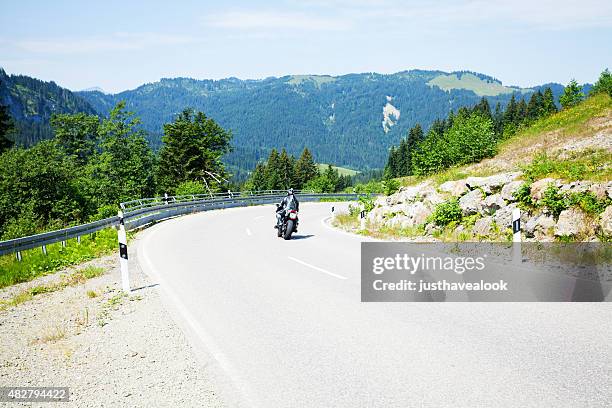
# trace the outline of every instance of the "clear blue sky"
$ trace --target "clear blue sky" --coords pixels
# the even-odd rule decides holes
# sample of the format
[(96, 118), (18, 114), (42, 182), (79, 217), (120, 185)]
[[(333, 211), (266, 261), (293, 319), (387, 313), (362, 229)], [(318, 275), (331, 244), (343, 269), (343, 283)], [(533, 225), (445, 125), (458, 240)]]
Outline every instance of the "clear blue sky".
[(612, 0), (557, 0), (472, 1), (458, 0), (432, 1), (368, 0), (240, 1), (94, 1), (3, 1), (0, 7), (0, 66), (10, 73), (22, 73), (57, 83), (74, 90), (97, 86), (112, 92), (134, 88), (143, 83), (156, 81), (163, 77), (187, 76), (197, 78), (260, 78), (290, 74), (342, 74), (356, 72), (390, 73), (408, 69), (472, 70), (492, 75), (509, 85), (529, 86), (551, 81), (565, 83), (574, 77), (580, 82), (593, 82), (604, 67), (612, 67)]

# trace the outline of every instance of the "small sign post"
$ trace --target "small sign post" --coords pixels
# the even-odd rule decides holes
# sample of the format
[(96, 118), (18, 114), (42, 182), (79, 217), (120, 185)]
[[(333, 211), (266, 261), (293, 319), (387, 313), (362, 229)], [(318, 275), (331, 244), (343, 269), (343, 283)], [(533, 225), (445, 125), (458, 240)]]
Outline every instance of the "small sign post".
[(365, 210), (361, 210), (360, 213), (360, 228), (361, 230), (365, 230), (366, 229), (366, 225)]
[(125, 229), (123, 212), (121, 210), (118, 212), (119, 222), (119, 229), (118, 233), (120, 264), (121, 273), (122, 287), (125, 292), (129, 294), (131, 292), (129, 280), (128, 258), (127, 237)]

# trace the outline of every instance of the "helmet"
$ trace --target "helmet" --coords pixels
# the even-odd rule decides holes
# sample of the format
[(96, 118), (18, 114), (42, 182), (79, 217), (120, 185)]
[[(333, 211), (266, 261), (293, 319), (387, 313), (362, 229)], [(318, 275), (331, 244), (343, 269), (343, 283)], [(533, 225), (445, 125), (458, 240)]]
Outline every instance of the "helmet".
[(293, 195), (294, 193), (294, 192), (293, 188), (289, 188), (287, 191), (288, 196), (289, 195)]

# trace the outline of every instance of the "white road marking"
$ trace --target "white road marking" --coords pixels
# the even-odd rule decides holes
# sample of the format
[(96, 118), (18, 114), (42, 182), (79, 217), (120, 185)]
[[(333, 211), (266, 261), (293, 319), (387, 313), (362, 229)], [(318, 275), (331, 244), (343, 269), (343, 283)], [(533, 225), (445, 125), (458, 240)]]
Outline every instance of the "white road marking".
[(336, 278), (344, 280), (348, 279), (347, 277), (330, 272), (326, 270), (310, 264), (290, 256), (288, 256), (288, 259), (318, 271), (327, 274)]
[(252, 233), (250, 229), (248, 228), (246, 228), (246, 232), (248, 236), (252, 236)]

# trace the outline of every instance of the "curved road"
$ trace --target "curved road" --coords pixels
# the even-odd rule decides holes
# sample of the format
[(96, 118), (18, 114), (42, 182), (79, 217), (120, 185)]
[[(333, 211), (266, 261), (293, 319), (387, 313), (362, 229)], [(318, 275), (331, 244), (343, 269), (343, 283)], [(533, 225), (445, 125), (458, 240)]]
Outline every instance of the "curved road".
[(166, 221), (145, 231), (138, 245), (138, 262), (160, 287), (165, 299), (190, 334), (193, 344), (210, 354), (216, 365), (230, 381), (235, 405), (262, 407), (603, 407), (612, 404), (612, 306), (608, 303), (360, 303), (360, 238), (333, 229), (324, 223), (332, 203), (302, 203), (298, 238), (287, 242), (274, 236), (274, 206), (249, 207), (200, 213)]

